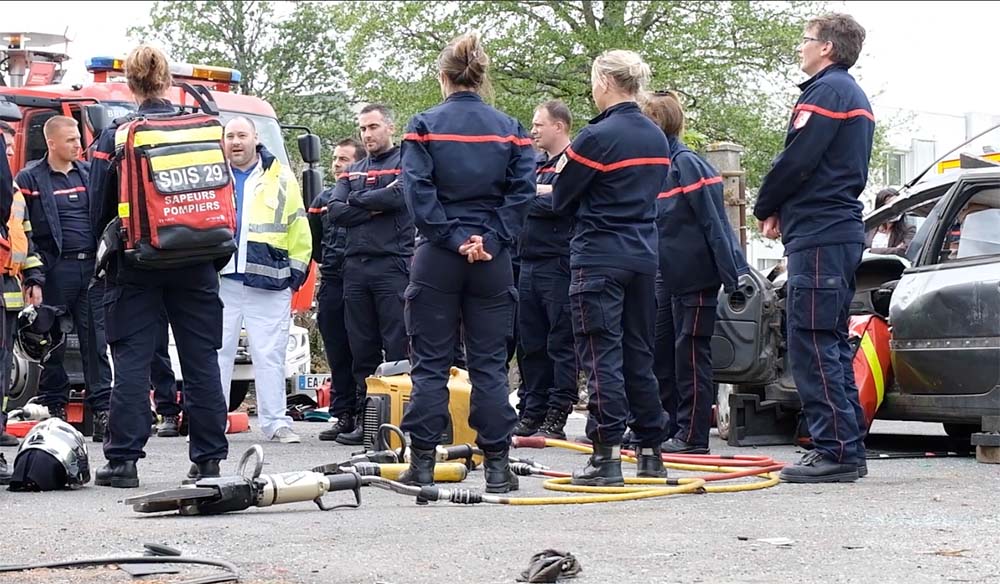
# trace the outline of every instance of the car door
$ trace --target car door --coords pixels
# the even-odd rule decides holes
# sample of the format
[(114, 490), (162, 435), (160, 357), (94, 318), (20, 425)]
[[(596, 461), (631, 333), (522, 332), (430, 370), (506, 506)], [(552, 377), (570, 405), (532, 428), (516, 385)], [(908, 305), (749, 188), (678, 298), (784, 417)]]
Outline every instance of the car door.
[(890, 307), (892, 334), (893, 367), (900, 392), (909, 394), (972, 395), (986, 394), (1000, 383), (1000, 172), (992, 170), (985, 172), (973, 171), (959, 179), (930, 215), (921, 230), (926, 233), (917, 250), (910, 249), (915, 265), (904, 272), (892, 296)]

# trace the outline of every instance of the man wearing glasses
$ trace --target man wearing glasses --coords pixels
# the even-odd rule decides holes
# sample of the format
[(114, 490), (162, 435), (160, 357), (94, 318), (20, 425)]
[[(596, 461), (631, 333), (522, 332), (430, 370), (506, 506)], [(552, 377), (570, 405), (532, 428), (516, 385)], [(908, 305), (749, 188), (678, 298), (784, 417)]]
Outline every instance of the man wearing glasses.
[(847, 70), (856, 63), (866, 32), (849, 14), (829, 14), (809, 20), (798, 49), (802, 70), (811, 77), (799, 86), (802, 91), (791, 116), (784, 148), (761, 184), (754, 210), (765, 236), (774, 239), (781, 236), (787, 258), (788, 283), (786, 304), (789, 357), (804, 416), (815, 448), (794, 465), (784, 468), (780, 478), (791, 483), (851, 482), (866, 474), (863, 438), (865, 427), (852, 367), (853, 353), (847, 341), (848, 310), (855, 290), (855, 270), (859, 264), (865, 240), (859, 196), (866, 185), (875, 123), (867, 97)]

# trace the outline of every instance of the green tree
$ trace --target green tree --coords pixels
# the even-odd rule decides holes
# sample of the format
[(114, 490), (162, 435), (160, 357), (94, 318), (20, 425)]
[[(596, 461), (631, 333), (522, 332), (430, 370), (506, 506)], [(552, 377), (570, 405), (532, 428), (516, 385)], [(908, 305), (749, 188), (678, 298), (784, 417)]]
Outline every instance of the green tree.
[[(274, 108), (281, 123), (308, 126), (329, 144), (352, 131), (354, 125), (345, 94), (344, 70), (333, 13), (327, 4), (315, 2), (299, 2), (291, 4), (238, 0), (197, 1), (157, 2), (151, 11), (149, 23), (129, 29), (129, 36), (138, 41), (155, 41), (162, 44), (176, 60), (235, 68), (243, 74), (239, 92), (267, 100)], [(295, 141), (290, 136), (287, 143), (294, 160)], [(324, 148), (325, 158), (329, 159), (331, 148)]]
[(805, 19), (823, 8), (817, 2), (727, 2), (705, 1), (675, 2), (533, 0), (516, 2), (353, 2), (339, 5), (334, 15), (347, 36), (346, 67), (351, 83), (349, 91), (357, 101), (384, 101), (396, 107), (404, 118), (441, 100), (433, 66), (438, 53), (453, 36), (474, 28), (482, 33), (491, 59), (497, 106), (527, 124), (537, 103), (552, 96), (567, 101), (580, 126), (595, 113), (590, 97), (590, 64), (602, 51), (615, 48), (632, 49), (642, 54), (654, 72), (653, 89), (672, 88), (687, 93), (691, 130), (712, 140), (731, 140), (747, 147), (745, 159), (751, 186), (759, 181), (782, 142), (790, 104), (795, 98), (796, 49)]

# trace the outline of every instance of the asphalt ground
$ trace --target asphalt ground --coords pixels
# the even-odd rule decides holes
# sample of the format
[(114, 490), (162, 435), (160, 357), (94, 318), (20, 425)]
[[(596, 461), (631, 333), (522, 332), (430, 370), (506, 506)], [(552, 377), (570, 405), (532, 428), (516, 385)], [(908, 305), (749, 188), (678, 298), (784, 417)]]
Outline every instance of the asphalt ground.
[[(4, 535), (0, 542), (0, 563), (11, 564), (141, 554), (144, 542), (162, 543), (182, 550), (185, 555), (228, 560), (241, 568), (241, 582), (316, 583), (512, 583), (537, 552), (550, 548), (574, 554), (583, 568), (576, 583), (717, 582), (899, 582), (908, 584), (950, 582), (1000, 582), (1000, 467), (965, 458), (869, 460), (870, 476), (856, 483), (833, 485), (779, 485), (765, 490), (730, 494), (681, 495), (630, 502), (540, 507), (416, 505), (412, 499), (377, 489), (364, 489), (361, 508), (323, 512), (311, 503), (297, 503), (217, 516), (140, 515), (121, 503), (124, 497), (177, 486), (188, 467), (185, 438), (151, 438), (140, 466), (140, 489), (120, 490), (89, 485), (78, 491), (29, 494), (0, 491)], [(265, 473), (301, 470), (347, 458), (355, 448), (317, 441), (325, 423), (296, 422), (302, 445), (263, 444), (253, 417), (250, 432), (231, 436), (231, 453), (222, 473), (233, 473), (240, 454), (254, 443), (262, 443), (266, 455)], [(937, 424), (877, 422), (868, 443), (870, 451), (923, 451), (954, 448)], [(133, 582), (121, 571), (108, 569), (0, 574), (0, 582)], [(513, 451), (562, 471), (583, 466), (586, 455), (558, 449)], [(730, 448), (713, 435), (713, 454), (762, 454), (783, 461), (795, 461), (802, 453), (795, 447)], [(544, 490), (540, 478), (521, 477), (521, 496), (559, 495)], [(185, 568), (181, 575), (157, 577), (141, 582), (173, 582), (218, 571)], [(584, 418), (574, 413), (567, 427), (571, 436), (582, 434)], [(100, 448), (90, 446), (91, 465), (96, 468), (105, 463)], [(482, 488), (482, 471), (476, 471), (465, 484)], [(329, 495), (328, 503), (348, 502), (350, 494)], [(760, 539), (783, 538), (782, 545)], [(676, 477), (693, 474), (671, 470)], [(14, 449), (3, 449), (10, 461)]]

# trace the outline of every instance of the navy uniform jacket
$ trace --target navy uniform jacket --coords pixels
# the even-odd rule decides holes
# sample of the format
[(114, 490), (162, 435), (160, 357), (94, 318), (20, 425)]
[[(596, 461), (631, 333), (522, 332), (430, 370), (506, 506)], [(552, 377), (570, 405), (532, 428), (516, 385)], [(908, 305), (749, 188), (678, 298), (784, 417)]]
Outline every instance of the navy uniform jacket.
[(404, 201), (402, 185), (400, 179), (400, 147), (394, 147), (376, 156), (369, 156), (352, 164), (347, 171), (339, 175), (328, 206), (330, 218), (335, 225), (346, 228), (346, 244), (344, 252), (346, 256), (399, 256), (408, 257), (412, 255), (415, 235), (413, 221)]
[(660, 264), (664, 287), (673, 295), (682, 295), (722, 285), (727, 292), (734, 291), (740, 274), (748, 271), (745, 259), (737, 244), (725, 211), (723, 192), (723, 180), (712, 166), (691, 151), (674, 136), (669, 136), (671, 164), (663, 192), (659, 193), (657, 200)]
[[(19, 172), (15, 181), (25, 197), (27, 215), (32, 227), (32, 240), (45, 266), (53, 266), (62, 253), (64, 236), (60, 221), (56, 200), (50, 176), (51, 170), (46, 157), (32, 162)], [(73, 166), (79, 174), (84, 185), (88, 186), (88, 192), (92, 206), (95, 196), (94, 191), (89, 189), (91, 173), (91, 164), (85, 161), (74, 161)], [(97, 237), (91, 229), (92, 244), (95, 248)]]
[(554, 209), (557, 213), (575, 215), (575, 233), (571, 243), (571, 268), (600, 267), (622, 268), (655, 276), (658, 267), (657, 262), (656, 197), (660, 191), (670, 166), (669, 147), (665, 135), (653, 122), (643, 115), (635, 102), (625, 102), (611, 107), (590, 121), (568, 148), (557, 168), (560, 175), (552, 196)]
[(406, 201), (423, 240), (455, 252), (472, 235), (483, 235), (485, 251), (495, 256), (504, 246), (514, 252), (513, 245), (522, 228), (529, 203), (536, 193), (534, 152), (531, 139), (518, 121), (486, 104), (476, 93), (463, 91), (450, 94), (443, 103), (416, 115), (409, 122), (402, 147), (403, 184)]
[(775, 160), (759, 191), (753, 213), (761, 221), (778, 212), (785, 251), (791, 252), (824, 245), (854, 243), (864, 244), (865, 236), (862, 219), (863, 205), (858, 199), (867, 182), (869, 161), (872, 149), (875, 122), (868, 99), (844, 65), (831, 65), (800, 85), (802, 93), (793, 111), (783, 151)]
[[(540, 260), (564, 257), (569, 258), (569, 243), (572, 236), (573, 218), (559, 215), (553, 211), (552, 193), (534, 196), (530, 204), (524, 226), (519, 238), (519, 257), (525, 260)], [(536, 172), (536, 184), (541, 185), (554, 185), (558, 176), (555, 168), (562, 154), (550, 157), (540, 164)]]
[(333, 196), (334, 186), (320, 192), (308, 209), (308, 217), (313, 238), (313, 248), (312, 258), (319, 266), (321, 275), (328, 278), (341, 277), (345, 253), (346, 239), (346, 229), (333, 223), (327, 208)]
[[(11, 209), (13, 202), (13, 178), (7, 157), (5, 155), (0, 158), (0, 225), (6, 226), (10, 216)], [(0, 146), (6, 153), (6, 140), (4, 134), (0, 131)]]

